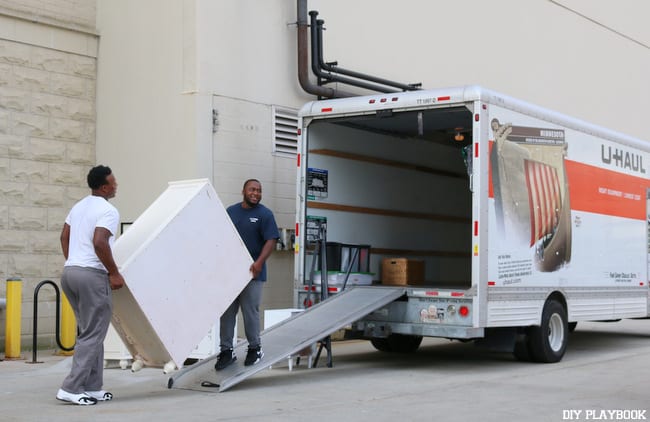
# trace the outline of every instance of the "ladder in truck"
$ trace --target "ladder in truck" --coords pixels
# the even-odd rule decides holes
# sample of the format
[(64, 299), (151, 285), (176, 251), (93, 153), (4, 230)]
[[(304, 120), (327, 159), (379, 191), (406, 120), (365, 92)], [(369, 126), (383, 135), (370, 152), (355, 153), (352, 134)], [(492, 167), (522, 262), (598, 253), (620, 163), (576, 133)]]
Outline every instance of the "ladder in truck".
[(296, 353), (404, 295), (407, 290), (403, 287), (354, 286), (347, 289), (263, 331), (260, 336), (265, 358), (253, 366), (243, 366), (248, 344), (245, 340), (236, 345), (234, 349), (237, 359), (233, 364), (218, 372), (213, 368), (217, 358), (216, 354), (180, 370), (171, 376), (168, 382), (168, 388), (203, 390), (217, 387), (222, 392), (259, 372)]

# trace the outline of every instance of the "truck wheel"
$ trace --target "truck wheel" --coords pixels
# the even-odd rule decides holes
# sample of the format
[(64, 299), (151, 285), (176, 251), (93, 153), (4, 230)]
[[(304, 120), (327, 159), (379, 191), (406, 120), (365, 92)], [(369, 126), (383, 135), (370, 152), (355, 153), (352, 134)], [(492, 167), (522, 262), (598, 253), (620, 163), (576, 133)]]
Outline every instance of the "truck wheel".
[(563, 305), (555, 300), (550, 300), (545, 303), (542, 315), (541, 325), (530, 327), (528, 335), (529, 343), (529, 349), (534, 361), (545, 363), (552, 363), (560, 361), (565, 353), (568, 341), (568, 333), (567, 312)]
[(422, 336), (398, 334), (391, 334), (385, 338), (373, 338), (370, 340), (372, 345), (378, 350), (383, 352), (404, 353), (411, 353), (416, 351), (422, 342)]

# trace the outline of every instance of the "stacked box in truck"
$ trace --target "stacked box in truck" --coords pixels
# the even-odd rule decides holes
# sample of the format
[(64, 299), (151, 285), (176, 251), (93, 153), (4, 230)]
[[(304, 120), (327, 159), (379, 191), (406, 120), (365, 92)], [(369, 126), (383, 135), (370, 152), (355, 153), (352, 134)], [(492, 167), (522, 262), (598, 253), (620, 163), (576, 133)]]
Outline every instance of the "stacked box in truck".
[(521, 359), (548, 362), (560, 361), (566, 349), (570, 328), (580, 321), (649, 317), (648, 260), (650, 148), (647, 143), (475, 86), (464, 87), (319, 101), (306, 104), (300, 114), (300, 151), (297, 190), (297, 231), (295, 281), (297, 306), (307, 305), (314, 287), (310, 285), (312, 262), (318, 258), (317, 238), (306, 238), (308, 222), (325, 225), (326, 241), (370, 246), (370, 273), (374, 273), (373, 287), (382, 288), (381, 259), (397, 258), (424, 262), (424, 284), (409, 286), (406, 295), (353, 323), (348, 334), (370, 339), (379, 350), (415, 350), (423, 336), (471, 339), (514, 352)]

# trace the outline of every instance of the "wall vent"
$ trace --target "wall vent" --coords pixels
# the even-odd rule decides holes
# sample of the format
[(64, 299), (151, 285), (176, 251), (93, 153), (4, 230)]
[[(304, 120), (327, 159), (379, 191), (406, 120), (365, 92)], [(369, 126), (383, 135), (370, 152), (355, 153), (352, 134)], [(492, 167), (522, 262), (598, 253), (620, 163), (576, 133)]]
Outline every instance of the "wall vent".
[(297, 110), (272, 106), (273, 116), (273, 153), (277, 155), (292, 156), (296, 156), (298, 151), (298, 119)]

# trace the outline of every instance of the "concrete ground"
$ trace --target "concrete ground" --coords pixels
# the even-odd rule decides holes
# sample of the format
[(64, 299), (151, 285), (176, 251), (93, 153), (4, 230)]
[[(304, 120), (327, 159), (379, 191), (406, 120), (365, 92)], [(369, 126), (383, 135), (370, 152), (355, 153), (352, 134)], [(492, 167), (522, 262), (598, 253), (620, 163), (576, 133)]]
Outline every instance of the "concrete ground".
[(375, 351), (367, 341), (337, 342), (333, 346), (334, 368), (327, 368), (323, 356), (317, 368), (308, 369), (302, 364), (290, 372), (285, 364), (264, 371), (223, 393), (167, 389), (168, 376), (156, 368), (146, 368), (136, 373), (119, 369), (105, 369), (105, 388), (115, 394), (114, 401), (90, 406), (75, 406), (56, 401), (55, 394), (70, 367), (70, 358), (54, 356), (52, 351), (39, 351), (40, 364), (27, 364), (32, 358), (31, 352), (26, 353), (26, 360), (0, 361), (0, 421), (247, 421), (304, 421), (319, 420), (346, 421), (481, 421), (650, 420), (650, 320), (630, 320), (616, 323), (581, 323), (571, 337), (567, 354), (558, 364), (535, 364), (518, 362), (509, 354), (488, 352), (477, 348), (470, 343), (451, 342), (443, 339), (426, 339), (417, 353), (409, 355), (387, 354)]

